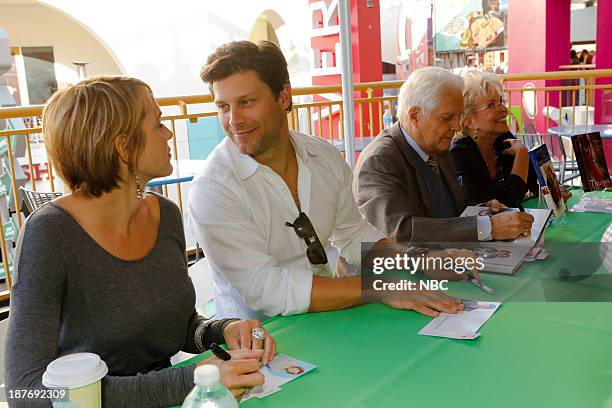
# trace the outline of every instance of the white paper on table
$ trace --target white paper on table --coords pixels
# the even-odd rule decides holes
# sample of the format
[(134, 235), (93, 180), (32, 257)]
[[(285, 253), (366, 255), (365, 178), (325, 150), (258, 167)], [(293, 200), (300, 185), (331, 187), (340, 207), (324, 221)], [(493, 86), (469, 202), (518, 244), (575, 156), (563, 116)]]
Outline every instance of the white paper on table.
[(255, 387), (246, 392), (241, 401), (242, 402), (254, 397), (262, 398), (281, 390), (280, 386), (316, 368), (317, 366), (279, 353), (267, 366), (262, 367), (260, 371), (264, 376), (264, 385)]
[(259, 398), (263, 398), (267, 396), (275, 393), (282, 390), (280, 389), (282, 388), (266, 387), (264, 383), (264, 385), (252, 388), (246, 392), (240, 402), (243, 402), (255, 397)]
[(584, 197), (572, 207), (571, 211), (578, 212), (595, 212), (612, 213), (612, 199), (599, 198), (595, 197)]
[(444, 337), (458, 339), (474, 339), (480, 336), (479, 329), (493, 314), (497, 310), (501, 303), (497, 302), (475, 301), (464, 301), (465, 310), (454, 314), (441, 313), (418, 332), (418, 334), (430, 336)]

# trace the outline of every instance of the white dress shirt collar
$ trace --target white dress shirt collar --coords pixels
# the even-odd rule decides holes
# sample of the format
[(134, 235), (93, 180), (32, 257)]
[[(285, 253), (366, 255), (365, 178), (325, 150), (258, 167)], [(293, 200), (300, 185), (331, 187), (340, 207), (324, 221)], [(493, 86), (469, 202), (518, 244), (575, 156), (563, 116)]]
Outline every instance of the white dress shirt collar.
[(408, 143), (424, 162), (427, 162), (429, 158), (429, 155), (424, 151), (404, 128), (400, 123), (400, 128), (405, 138)]
[[(236, 146), (230, 141), (229, 145), (235, 159), (236, 169), (241, 180), (244, 181), (253, 175), (257, 170), (262, 165), (249, 155), (241, 154)], [(316, 156), (318, 154), (310, 149), (298, 139), (290, 132), (289, 135), (291, 142), (294, 147), (299, 163), (300, 159), (303, 163), (307, 163), (309, 156)]]

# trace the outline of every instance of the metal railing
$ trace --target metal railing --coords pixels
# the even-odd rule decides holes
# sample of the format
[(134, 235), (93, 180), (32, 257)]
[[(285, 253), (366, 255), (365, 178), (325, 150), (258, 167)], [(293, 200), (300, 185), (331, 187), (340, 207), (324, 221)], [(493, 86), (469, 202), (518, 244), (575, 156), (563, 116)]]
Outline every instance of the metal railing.
[[(571, 124), (579, 124), (590, 125), (594, 124), (594, 114), (593, 97), (597, 90), (608, 91), (612, 90), (612, 82), (607, 84), (596, 84), (595, 80), (601, 78), (612, 78), (612, 70), (575, 70), (543, 73), (515, 74), (507, 74), (501, 76), (504, 82), (507, 95), (510, 102), (509, 112), (511, 116), (515, 106), (521, 108), (521, 104), (529, 103), (529, 97), (535, 107), (530, 118), (535, 125), (537, 133), (544, 133), (550, 126), (550, 120), (557, 122), (562, 121), (562, 116), (556, 121), (550, 117), (554, 107), (562, 111), (569, 108)], [(550, 81), (561, 82), (560, 84), (537, 86), (532, 82)], [(538, 120), (543, 114), (545, 122), (543, 128), (537, 128)], [(542, 99), (543, 95), (544, 101), (541, 112), (537, 101)], [(580, 106), (586, 106), (586, 113), (583, 118), (578, 117), (584, 110)], [(523, 83), (531, 83), (535, 86), (525, 87)], [(582, 104), (580, 96), (584, 96)], [(524, 93), (530, 94), (527, 98)]]
[[(595, 78), (612, 78), (612, 69), (606, 70), (584, 70), (501, 75), (510, 104), (509, 117), (515, 131), (522, 133), (545, 133), (552, 121), (550, 111), (554, 108), (570, 110), (573, 124), (583, 110), (579, 96), (581, 92), (589, 96), (598, 89), (612, 92), (612, 84), (595, 84)], [(20, 183), (35, 191), (39, 188), (56, 192), (59, 182), (44, 153), (40, 123), (42, 105), (21, 107), (0, 108), (0, 133), (0, 149), (3, 142), (6, 148), (2, 169), (10, 175), (10, 185), (4, 186), (10, 192), (12, 215), (19, 229), (24, 221), (21, 209), (22, 205), (18, 192)], [(288, 115), (290, 128), (335, 141), (341, 146), (343, 137), (343, 107), (340, 85), (293, 88), (294, 103), (293, 109)], [(391, 113), (395, 111), (396, 94), (403, 81), (382, 82), (355, 84), (355, 138), (373, 137), (383, 130), (383, 116), (386, 109)], [(193, 95), (189, 96), (165, 97), (156, 99), (164, 113), (162, 117), (174, 134), (171, 144), (173, 159), (182, 159), (184, 149), (179, 148), (179, 138), (183, 142), (188, 138), (186, 123), (195, 123), (201, 118), (216, 116), (216, 111), (211, 95)], [(163, 185), (162, 195), (174, 199), (182, 212), (185, 196), (183, 183), (177, 183), (173, 186)], [(562, 85), (558, 84), (523, 87), (525, 82), (563, 80), (586, 81), (581, 84)], [(3, 260), (7, 260), (8, 252), (14, 250), (5, 244), (5, 225), (1, 224), (0, 238)], [(3, 262), (8, 290), (0, 292), (0, 300), (8, 298), (10, 290), (10, 276), (8, 262)], [(14, 150), (17, 141), (25, 142), (23, 157), (16, 159)], [(19, 182), (15, 176), (18, 164), (30, 176)], [(529, 98), (533, 98), (535, 109), (527, 113), (524, 105), (529, 103)], [(538, 100), (542, 100), (542, 94), (548, 111), (539, 112)], [(592, 123), (588, 105), (585, 125)], [(534, 129), (526, 129), (526, 122), (533, 123)], [(542, 126), (539, 119), (543, 114), (545, 118)], [(19, 126), (18, 121), (26, 121), (25, 126)], [(41, 172), (48, 180), (39, 177)]]

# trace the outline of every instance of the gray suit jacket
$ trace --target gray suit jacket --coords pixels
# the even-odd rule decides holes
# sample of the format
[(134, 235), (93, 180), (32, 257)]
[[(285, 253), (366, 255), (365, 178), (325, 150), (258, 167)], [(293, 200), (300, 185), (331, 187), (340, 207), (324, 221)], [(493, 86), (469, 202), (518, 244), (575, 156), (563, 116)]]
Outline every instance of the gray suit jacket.
[(458, 217), (466, 205), (466, 196), (457, 180), (452, 158), (449, 151), (437, 156), (441, 173), (445, 180), (453, 197), (457, 212), (457, 218), (432, 218), (431, 210), (432, 204), (424, 179), (417, 167), (416, 161), (421, 159), (408, 143), (401, 131), (398, 122), (390, 128), (385, 130), (368, 145), (361, 154), (357, 163), (353, 183), (353, 191), (360, 210), (371, 224), (375, 226), (392, 239), (398, 242), (461, 242), (478, 240), (476, 217)]

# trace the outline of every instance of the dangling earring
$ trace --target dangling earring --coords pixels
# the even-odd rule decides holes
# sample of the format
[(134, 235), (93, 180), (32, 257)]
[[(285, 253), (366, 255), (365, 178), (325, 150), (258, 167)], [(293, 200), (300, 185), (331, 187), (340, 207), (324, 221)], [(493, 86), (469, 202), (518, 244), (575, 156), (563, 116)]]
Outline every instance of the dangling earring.
[(479, 128), (476, 128), (474, 132), (473, 140), (474, 138), (475, 142), (478, 138), (478, 136)]
[(138, 199), (143, 199), (144, 196), (142, 186), (140, 180), (140, 178), (138, 174), (135, 174), (136, 188), (136, 194)]

